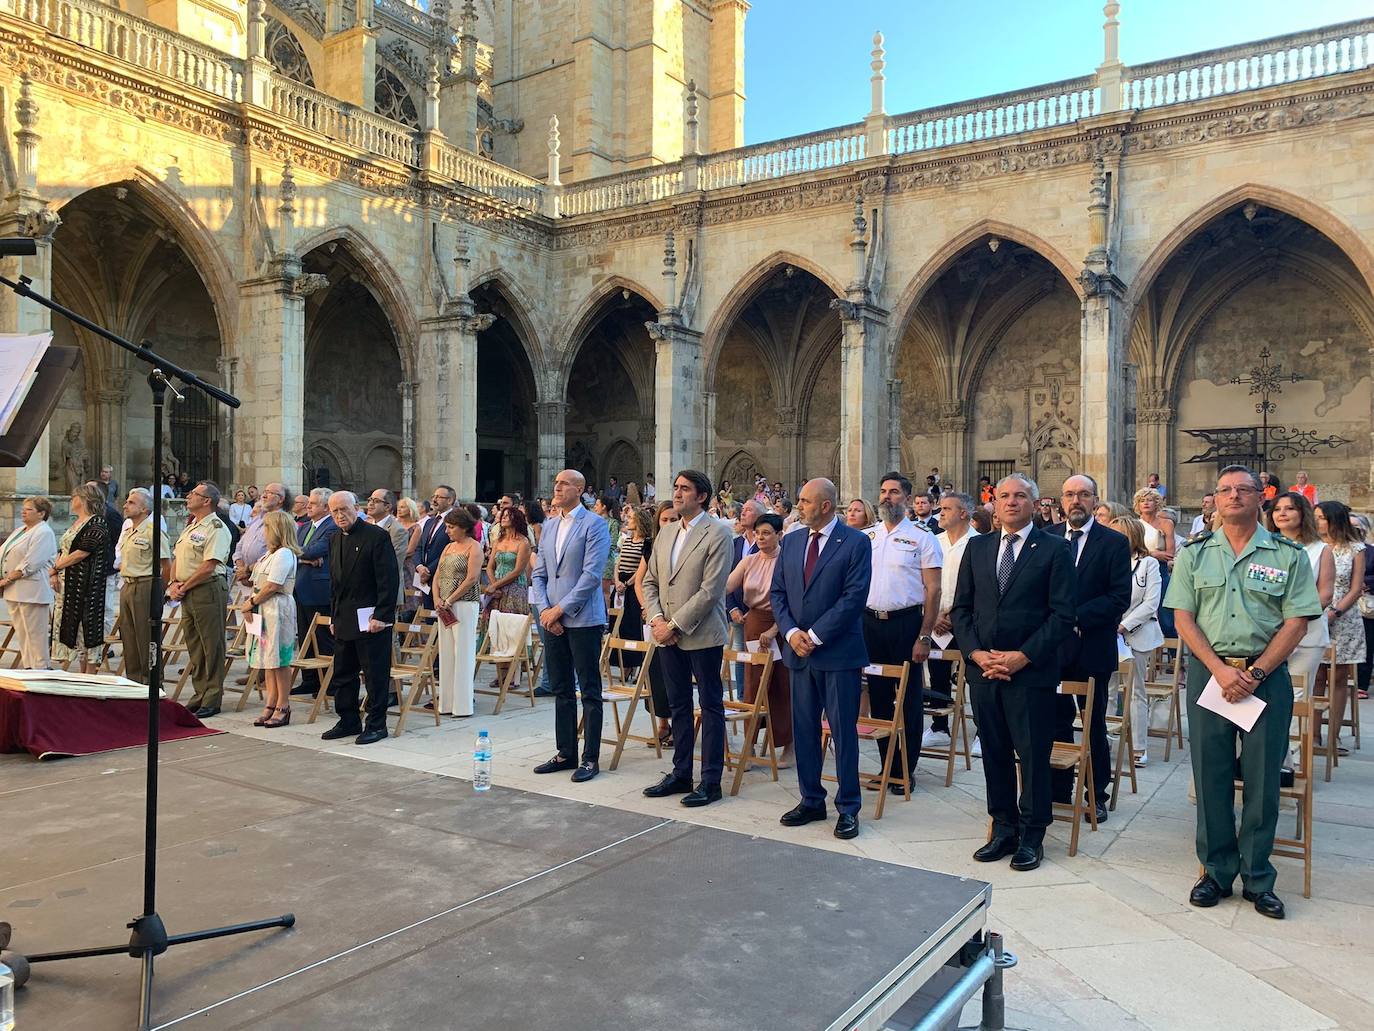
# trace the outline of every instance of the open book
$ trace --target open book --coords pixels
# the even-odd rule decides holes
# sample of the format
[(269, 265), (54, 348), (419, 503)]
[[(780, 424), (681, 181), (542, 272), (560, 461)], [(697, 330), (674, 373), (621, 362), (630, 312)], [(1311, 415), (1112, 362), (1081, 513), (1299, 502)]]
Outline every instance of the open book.
[(46, 331), (36, 334), (0, 334), (0, 435), (8, 433), (35, 379), (39, 364), (52, 341), (52, 332)]

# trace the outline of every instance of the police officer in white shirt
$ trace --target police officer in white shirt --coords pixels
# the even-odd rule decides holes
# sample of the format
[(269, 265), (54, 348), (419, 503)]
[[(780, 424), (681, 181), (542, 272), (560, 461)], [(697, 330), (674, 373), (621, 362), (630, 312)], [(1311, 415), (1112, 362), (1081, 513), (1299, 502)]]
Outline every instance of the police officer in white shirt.
[[(872, 543), (872, 578), (863, 621), (864, 639), (871, 663), (885, 664), (913, 663), (903, 706), (904, 731), (908, 745), (904, 759), (908, 775), (914, 778), (924, 720), (922, 666), (931, 651), (932, 635), (940, 604), (942, 554), (934, 536), (923, 524), (915, 523), (906, 516), (913, 485), (901, 472), (889, 472), (882, 477), (879, 496), (879, 523), (865, 531)], [(893, 716), (897, 682), (889, 678), (868, 678), (871, 714), (878, 720)], [(885, 760), (888, 740), (879, 739), (879, 750)], [(895, 794), (902, 790), (894, 784)]]

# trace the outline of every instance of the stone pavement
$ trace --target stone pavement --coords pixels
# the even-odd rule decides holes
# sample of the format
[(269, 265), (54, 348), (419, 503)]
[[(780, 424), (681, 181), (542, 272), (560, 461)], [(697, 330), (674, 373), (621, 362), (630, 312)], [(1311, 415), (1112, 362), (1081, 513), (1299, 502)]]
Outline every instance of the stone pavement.
[[(1192, 909), (1185, 900), (1196, 874), (1187, 754), (1163, 762), (1163, 739), (1151, 740), (1151, 764), (1138, 772), (1139, 794), (1123, 793), (1110, 820), (1095, 833), (1084, 828), (1077, 857), (1067, 857), (1068, 825), (1056, 823), (1047, 839), (1046, 860), (1037, 871), (1016, 874), (1004, 863), (976, 864), (970, 855), (985, 839), (986, 818), (981, 768), (957, 769), (953, 787), (945, 788), (943, 767), (924, 759), (910, 803), (891, 797), (881, 822), (870, 819), (875, 795), (866, 792), (859, 839), (840, 843), (823, 823), (789, 832), (777, 818), (799, 798), (792, 770), (774, 784), (765, 770), (748, 773), (738, 796), (701, 809), (684, 809), (675, 799), (647, 800), (640, 792), (670, 766), (642, 744), (630, 743), (618, 769), (578, 786), (565, 775), (534, 776), (530, 768), (553, 753), (552, 700), (511, 699), (499, 717), (490, 715), (494, 699), (478, 696), (478, 716), (434, 726), (432, 714), (411, 713), (404, 735), (365, 747), (318, 740), (333, 718), (304, 723), (309, 706), (297, 705), (292, 726), (270, 731), (251, 727), (257, 706), (209, 721), (221, 729), (418, 771), (471, 779), (471, 749), (478, 728), (488, 727), (494, 740), (494, 781), (498, 784), (990, 881), (994, 886), (991, 927), (1002, 931), (1021, 963), (1007, 976), (1008, 1027), (1034, 1029), (1146, 1028), (1155, 1031), (1224, 1027), (1227, 1031), (1374, 1027), (1374, 979), (1368, 978), (1363, 930), (1374, 928), (1374, 753), (1374, 745), (1342, 762), (1331, 783), (1317, 782), (1313, 898), (1303, 899), (1301, 863), (1279, 858), (1278, 892), (1288, 907), (1287, 921), (1262, 918), (1237, 896), (1212, 910)], [(972, 1002), (961, 1023), (977, 1025), (976, 1005)], [(876, 769), (876, 753), (867, 745), (864, 762)], [(613, 749), (603, 749), (603, 772)], [(1281, 827), (1293, 818), (1285, 808)]]

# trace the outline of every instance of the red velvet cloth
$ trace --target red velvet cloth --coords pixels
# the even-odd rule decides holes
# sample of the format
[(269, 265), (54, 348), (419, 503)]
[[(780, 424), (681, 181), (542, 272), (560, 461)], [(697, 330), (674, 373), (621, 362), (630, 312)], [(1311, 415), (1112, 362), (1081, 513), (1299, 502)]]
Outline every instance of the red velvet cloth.
[[(122, 748), (146, 746), (147, 740), (147, 702), (143, 700), (104, 700), (11, 691), (0, 687), (0, 752), (9, 753), (26, 751), (39, 758), (84, 755)], [(167, 741), (223, 733), (205, 726), (180, 703), (165, 699), (160, 702), (159, 741)]]

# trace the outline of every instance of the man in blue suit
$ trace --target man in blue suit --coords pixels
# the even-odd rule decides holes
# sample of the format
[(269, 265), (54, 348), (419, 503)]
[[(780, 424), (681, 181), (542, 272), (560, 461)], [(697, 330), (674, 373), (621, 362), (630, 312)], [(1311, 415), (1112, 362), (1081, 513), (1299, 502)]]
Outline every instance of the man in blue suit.
[[(316, 488), (309, 493), (306, 509), (307, 520), (298, 527), (298, 542), (301, 548), (294, 591), (297, 613), (297, 646), (304, 641), (316, 613), (329, 616), (331, 611), (330, 578), (328, 566), (329, 544), (339, 527), (330, 516), (328, 505), (331, 492), (329, 488)], [(314, 670), (302, 670), (301, 684), (291, 693), (315, 695), (319, 688), (319, 673)], [(321, 655), (332, 655), (334, 648), (333, 633), (323, 627), (316, 633), (316, 641)]]
[(826, 792), (822, 784), (821, 715), (824, 711), (835, 747), (838, 784), (835, 801), (838, 814), (834, 835), (840, 839), (857, 837), (861, 794), (859, 785), (857, 722), (861, 691), (861, 671), (868, 661), (862, 627), (862, 614), (870, 588), (872, 547), (868, 537), (836, 519), (837, 491), (831, 480), (817, 479), (804, 484), (795, 505), (806, 531), (784, 535), (770, 593), (784, 661), (791, 675), (795, 754), (802, 802), (780, 818), (784, 826), (795, 827), (826, 818)]
[[(545, 632), (545, 661), (555, 699), (556, 755), (533, 769), (539, 775), (575, 769), (571, 781), (581, 784), (599, 774), (603, 699), (600, 666), (600, 645), (607, 618), (601, 578), (611, 549), (607, 522), (589, 511), (580, 502), (586, 480), (578, 471), (569, 469), (558, 473), (553, 489), (552, 510), (546, 520), (532, 577), (530, 603), (540, 610), (540, 622)], [(577, 759), (577, 688), (581, 691), (584, 734), (581, 763)]]
[(431, 515), (421, 523), (415, 554), (416, 570), (424, 587), (421, 607), (434, 608), (430, 597), (430, 581), (437, 568), (440, 557), (449, 541), (445, 528), (444, 518), (456, 502), (456, 492), (453, 487), (440, 484), (433, 489), (431, 500)]

